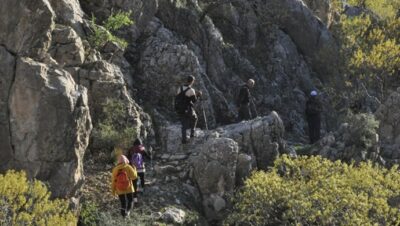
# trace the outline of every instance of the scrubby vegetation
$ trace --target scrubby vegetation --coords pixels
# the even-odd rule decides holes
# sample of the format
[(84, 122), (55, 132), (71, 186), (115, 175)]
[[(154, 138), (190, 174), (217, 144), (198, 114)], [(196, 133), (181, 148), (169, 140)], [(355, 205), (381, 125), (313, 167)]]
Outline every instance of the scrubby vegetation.
[(361, 163), (357, 165), (343, 163), (339, 161), (332, 162), (321, 157), (301, 157), (294, 160), (287, 156), (283, 156), (275, 161), (274, 168), (268, 172), (256, 172), (246, 181), (245, 185), (236, 196), (234, 210), (225, 222), (226, 225), (400, 225), (400, 213), (397, 200), (400, 196), (400, 175), (397, 168), (387, 169), (367, 163)]
[(96, 127), (94, 128), (92, 136), (96, 147), (100, 147), (105, 150), (113, 150), (115, 146), (119, 146), (124, 148), (128, 148), (136, 137), (136, 127), (131, 123), (127, 121), (127, 116), (128, 106), (123, 102), (118, 100), (112, 99), (108, 99), (104, 104), (100, 121)]
[(45, 185), (41, 182), (37, 180), (29, 181), (24, 172), (18, 172), (11, 170), (4, 174), (0, 174), (0, 225), (61, 225), (72, 225), (70, 226), (76, 225), (76, 218), (73, 213), (69, 210), (69, 205), (68, 201), (60, 199), (50, 200), (50, 193)]
[[(400, 5), (398, 1), (388, 0), (349, 0), (348, 5), (359, 7), (361, 11), (360, 15), (350, 15), (342, 14), (339, 20), (332, 30), (338, 39), (341, 48), (342, 70), (347, 79), (347, 85), (355, 91), (362, 89), (374, 90), (373, 94), (382, 100), (386, 96), (389, 90), (399, 86), (398, 80), (400, 65), (400, 44), (398, 39), (400, 36)], [(341, 7), (336, 10), (343, 11)], [(340, 2), (335, 5), (341, 5)]]
[(130, 20), (131, 12), (119, 12), (115, 14), (111, 14), (103, 24), (103, 26), (98, 26), (96, 19), (92, 14), (91, 25), (92, 30), (93, 28), (93, 34), (89, 37), (89, 41), (94, 48), (100, 48), (104, 46), (109, 41), (117, 43), (121, 48), (126, 48), (128, 44), (127, 41), (114, 35), (113, 33), (126, 26), (132, 25), (134, 21)]

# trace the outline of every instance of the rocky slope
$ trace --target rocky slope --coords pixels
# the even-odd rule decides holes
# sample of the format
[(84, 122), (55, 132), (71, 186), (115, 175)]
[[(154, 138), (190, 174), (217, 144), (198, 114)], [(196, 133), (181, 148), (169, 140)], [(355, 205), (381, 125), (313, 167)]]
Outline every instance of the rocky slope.
[[(284, 138), (301, 142), (305, 141), (306, 127), (303, 114), (307, 95), (311, 89), (320, 89), (325, 106), (323, 125), (325, 131), (337, 129), (336, 110), (331, 107), (330, 100), (324, 91), (341, 87), (343, 80), (338, 71), (338, 47), (327, 27), (334, 18), (329, 1), (273, 0), (245, 0), (223, 1), (197, 0), (18, 0), (3, 0), (0, 11), (0, 171), (12, 168), (27, 170), (29, 176), (49, 182), (53, 195), (60, 197), (75, 197), (84, 181), (83, 156), (89, 145), (92, 128), (98, 126), (103, 104), (110, 98), (122, 101), (127, 107), (127, 123), (133, 127), (137, 135), (144, 139), (147, 146), (157, 151), (154, 175), (155, 185), (151, 187), (156, 193), (154, 200), (167, 194), (172, 204), (183, 186), (187, 191), (187, 206), (191, 205), (210, 221), (220, 221), (229, 207), (229, 197), (252, 169), (267, 169), (279, 153), (290, 153)], [(198, 137), (185, 147), (180, 145), (179, 129), (172, 105), (175, 93), (184, 78), (190, 74), (196, 77), (195, 88), (203, 91), (204, 97), (197, 110), (205, 113), (210, 131), (197, 131)], [(97, 50), (88, 40), (93, 31), (90, 26), (90, 15), (95, 16), (99, 24), (113, 13), (119, 11), (131, 11), (135, 24), (118, 31), (117, 35), (126, 39), (129, 44), (125, 51), (111, 41)], [(384, 144), (383, 157), (399, 160), (396, 111), (387, 107), (398, 102), (396, 92), (376, 114), (381, 121), (380, 132)], [(252, 121), (235, 124), (237, 114), (234, 101), (238, 87), (249, 78), (255, 79), (254, 100), (260, 117)], [(341, 155), (331, 149), (336, 140), (346, 140), (340, 133), (347, 128), (342, 127), (325, 149), (328, 158), (331, 153)], [(105, 176), (105, 168), (99, 176), (89, 171), (90, 177)], [(204, 118), (200, 117), (200, 127), (205, 128)], [(375, 149), (370, 151), (376, 157), (380, 152)], [(353, 148), (342, 142), (345, 148)], [(154, 210), (162, 206), (157, 204)]]

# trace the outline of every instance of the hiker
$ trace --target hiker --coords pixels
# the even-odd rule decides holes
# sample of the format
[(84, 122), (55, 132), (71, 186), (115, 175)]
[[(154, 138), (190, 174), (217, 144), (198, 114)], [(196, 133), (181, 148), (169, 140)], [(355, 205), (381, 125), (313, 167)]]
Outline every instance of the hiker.
[(182, 144), (186, 144), (187, 140), (186, 133), (187, 129), (190, 129), (190, 138), (192, 138), (196, 135), (194, 133), (198, 118), (196, 113), (194, 109), (194, 105), (198, 98), (202, 96), (202, 92), (196, 92), (192, 87), (195, 81), (195, 77), (190, 75), (186, 79), (186, 83), (178, 89), (177, 94), (175, 98), (175, 109), (179, 116), (181, 122)]
[(310, 144), (314, 144), (316, 142), (320, 139), (321, 117), (322, 105), (318, 99), (317, 95), (318, 95), (317, 91), (313, 90), (312, 92), (311, 90), (310, 96), (307, 102), (306, 103), (306, 116), (308, 124), (309, 130), (309, 134)]
[(144, 192), (145, 184), (145, 169), (144, 156), (149, 157), (149, 155), (145, 152), (145, 148), (140, 138), (137, 138), (134, 142), (132, 147), (129, 149), (128, 154), (128, 159), (130, 160), (130, 164), (135, 168), (136, 168), (138, 176), (139, 178), (134, 179), (133, 181), (134, 191), (135, 189), (134, 198), (134, 203), (137, 204), (138, 202), (137, 198), (139, 190), (137, 184), (140, 177), (140, 182), (142, 191)]
[(137, 174), (136, 169), (132, 168), (129, 164), (128, 158), (124, 155), (120, 155), (118, 158), (118, 165), (113, 168), (112, 173), (112, 183), (111, 188), (113, 196), (118, 195), (121, 205), (120, 213), (124, 217), (129, 216), (132, 206), (134, 189), (131, 181), (137, 179)]
[(248, 120), (250, 120), (252, 117), (250, 105), (251, 99), (250, 89), (254, 87), (255, 83), (256, 82), (252, 79), (249, 79), (246, 84), (241, 87), (238, 97), (237, 101), (238, 113), (238, 117), (239, 121)]

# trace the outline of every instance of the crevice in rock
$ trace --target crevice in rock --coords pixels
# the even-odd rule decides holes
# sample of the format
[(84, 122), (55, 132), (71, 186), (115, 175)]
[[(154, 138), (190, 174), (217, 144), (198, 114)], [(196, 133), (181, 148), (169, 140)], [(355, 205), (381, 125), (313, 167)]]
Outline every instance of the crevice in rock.
[(16, 77), (17, 63), (17, 56), (11, 52), (5, 47), (2, 45), (6, 50), (7, 51), (14, 56), (14, 67), (11, 81), (8, 92), (7, 103), (7, 113), (8, 121), (9, 137), (10, 147), (13, 154), (12, 157), (13, 161), (15, 161), (15, 147), (12, 140), (13, 136), (12, 135), (12, 130), (11, 125), (12, 127), (11, 118), (11, 110), (10, 106), (11, 96), (11, 92), (15, 82)]

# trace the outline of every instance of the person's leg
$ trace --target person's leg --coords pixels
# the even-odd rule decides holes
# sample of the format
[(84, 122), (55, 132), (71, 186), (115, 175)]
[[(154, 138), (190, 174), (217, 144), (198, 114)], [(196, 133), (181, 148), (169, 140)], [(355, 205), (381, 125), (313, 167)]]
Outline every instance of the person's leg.
[(197, 115), (194, 112), (190, 119), (190, 137), (194, 137), (194, 134), (198, 119)]
[(127, 216), (126, 215), (126, 206), (127, 204), (126, 195), (119, 195), (119, 199), (121, 204), (120, 212), (123, 217)]
[(186, 115), (182, 115), (180, 116), (181, 124), (181, 129), (182, 139), (182, 143), (185, 144), (187, 142), (186, 131), (188, 127), (187, 122), (187, 117)]
[(145, 178), (144, 174), (146, 173), (143, 172), (142, 172), (138, 173), (138, 174), (140, 178), (141, 184), (141, 188), (144, 189), (145, 183), (145, 181), (144, 176)]
[(309, 132), (308, 130), (310, 144), (313, 144), (314, 142), (314, 133), (313, 126), (311, 120), (308, 120), (308, 128)]
[(129, 194), (126, 194), (127, 199), (126, 212), (128, 216), (129, 214), (129, 213), (132, 208), (133, 203), (133, 199), (134, 193), (128, 193)]

